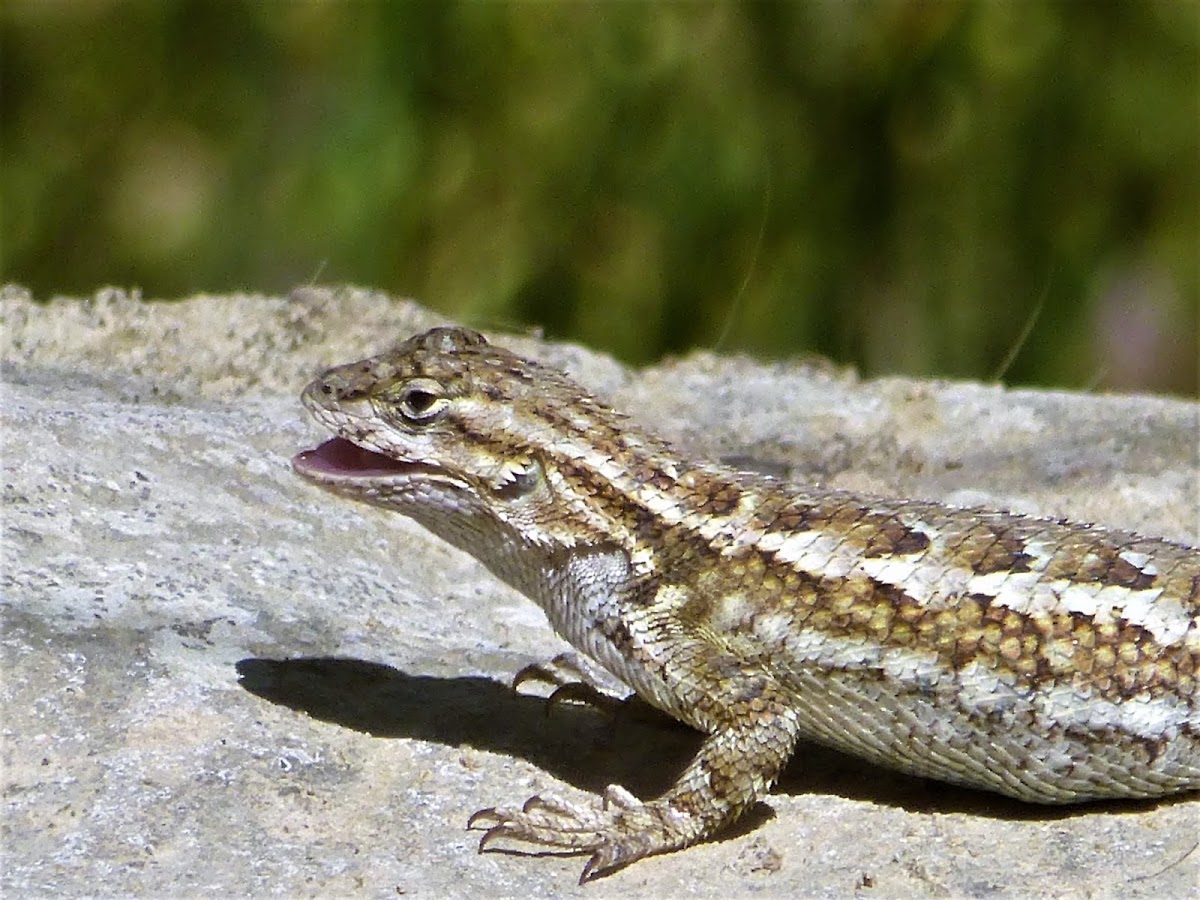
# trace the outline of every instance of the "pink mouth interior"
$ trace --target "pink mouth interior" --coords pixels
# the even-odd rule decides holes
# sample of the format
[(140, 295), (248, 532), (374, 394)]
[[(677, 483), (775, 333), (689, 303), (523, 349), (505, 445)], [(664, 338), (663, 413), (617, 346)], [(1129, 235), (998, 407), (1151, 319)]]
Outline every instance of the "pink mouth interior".
[(335, 437), (310, 450), (305, 451), (293, 457), (293, 467), (302, 474), (321, 476), (352, 476), (365, 477), (390, 475), (411, 470), (413, 464), (402, 462), (361, 447), (341, 437)]

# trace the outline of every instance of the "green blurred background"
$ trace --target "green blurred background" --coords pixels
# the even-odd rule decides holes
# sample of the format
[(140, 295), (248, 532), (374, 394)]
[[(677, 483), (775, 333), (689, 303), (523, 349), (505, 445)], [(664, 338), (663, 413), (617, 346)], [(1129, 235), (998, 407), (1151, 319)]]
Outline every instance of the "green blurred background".
[(788, 2), (784, 3), (110, 2), (99, 0), (7, 0), (0, 9), (0, 277), (29, 285), (38, 297), (89, 293), (101, 285), (137, 286), (154, 299), (233, 290), (278, 294), (301, 282), (356, 283), (414, 297), (465, 322), (494, 328), (534, 325), (639, 362), (698, 346), (776, 357), (814, 351), (873, 374), (903, 372), (1067, 386), (1197, 393), (1200, 223), (1200, 6), (1195, 2)]

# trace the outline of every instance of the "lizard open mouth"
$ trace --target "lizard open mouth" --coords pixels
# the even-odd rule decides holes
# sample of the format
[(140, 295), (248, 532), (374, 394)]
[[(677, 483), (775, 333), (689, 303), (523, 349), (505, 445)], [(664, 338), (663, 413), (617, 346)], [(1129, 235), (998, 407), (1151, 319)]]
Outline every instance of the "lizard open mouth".
[(324, 481), (332, 479), (384, 477), (408, 473), (424, 468), (418, 463), (405, 462), (362, 447), (344, 438), (334, 437), (314, 448), (297, 454), (292, 461), (293, 467), (299, 474), (318, 481)]

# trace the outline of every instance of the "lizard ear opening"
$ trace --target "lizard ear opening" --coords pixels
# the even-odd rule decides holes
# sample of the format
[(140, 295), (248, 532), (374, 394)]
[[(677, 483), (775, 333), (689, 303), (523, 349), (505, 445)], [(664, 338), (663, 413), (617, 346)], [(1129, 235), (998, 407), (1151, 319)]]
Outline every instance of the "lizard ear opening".
[(532, 459), (522, 468), (512, 469), (506, 472), (507, 478), (497, 484), (494, 491), (496, 497), (505, 501), (515, 501), (526, 497), (538, 490), (545, 482), (544, 471), (539, 461)]

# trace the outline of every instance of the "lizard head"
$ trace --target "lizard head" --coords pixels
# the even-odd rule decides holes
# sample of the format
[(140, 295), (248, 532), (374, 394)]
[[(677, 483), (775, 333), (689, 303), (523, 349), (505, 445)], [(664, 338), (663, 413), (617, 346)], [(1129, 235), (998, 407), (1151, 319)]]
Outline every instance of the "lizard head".
[(594, 499), (570, 490), (564, 467), (596, 465), (595, 436), (620, 432), (624, 420), (560, 373), (488, 343), (477, 331), (442, 326), (418, 335), (376, 357), (330, 369), (304, 389), (302, 401), (315, 418), (338, 436), (293, 458), (294, 469), (305, 478), (339, 494), (401, 512), (444, 534), (467, 527), (473, 535), (485, 519), (498, 520), (538, 544), (574, 543), (589, 531), (603, 532)]

